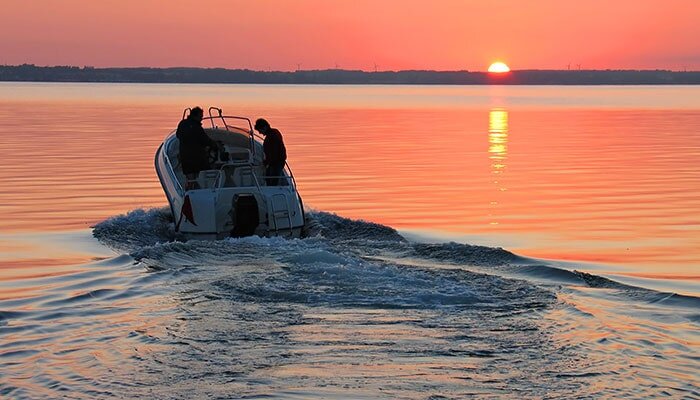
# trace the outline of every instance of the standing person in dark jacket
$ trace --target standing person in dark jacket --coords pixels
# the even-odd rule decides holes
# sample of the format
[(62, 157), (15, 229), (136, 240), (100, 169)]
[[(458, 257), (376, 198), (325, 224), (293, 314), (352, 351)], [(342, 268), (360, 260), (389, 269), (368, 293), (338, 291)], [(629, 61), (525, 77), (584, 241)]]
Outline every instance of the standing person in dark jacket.
[(208, 137), (202, 126), (203, 110), (199, 107), (194, 107), (186, 119), (184, 119), (179, 123), (176, 134), (179, 140), (179, 154), (183, 172), (187, 178), (187, 182), (186, 189), (193, 189), (196, 183), (194, 181), (201, 170), (210, 169), (208, 151), (207, 147), (216, 147), (216, 143)]
[(261, 118), (256, 121), (254, 128), (265, 137), (263, 144), (264, 154), (264, 164), (266, 168), (266, 182), (268, 186), (278, 186), (287, 157), (282, 135), (277, 129), (271, 127), (269, 123), (264, 119)]

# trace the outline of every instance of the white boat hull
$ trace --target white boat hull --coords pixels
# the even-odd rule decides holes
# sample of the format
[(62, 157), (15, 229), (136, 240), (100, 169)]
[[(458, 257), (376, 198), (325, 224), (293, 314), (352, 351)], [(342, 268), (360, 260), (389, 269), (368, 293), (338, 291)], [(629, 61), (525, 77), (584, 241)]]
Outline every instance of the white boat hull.
[[(177, 137), (172, 133), (164, 141), (156, 152), (155, 161), (155, 168), (171, 209), (174, 218), (176, 231), (189, 239), (215, 240), (233, 236), (244, 236), (249, 235), (299, 237), (304, 233), (305, 217), (302, 203), (290, 171), (286, 168), (281, 179), (282, 186), (267, 186), (263, 177), (264, 171), (262, 164), (262, 147), (259, 142), (251, 140), (252, 151), (248, 160), (234, 160), (222, 163), (215, 169), (200, 172), (197, 180), (199, 188), (193, 189), (186, 189), (185, 177), (179, 168), (178, 149), (179, 143)], [(225, 145), (234, 154), (243, 153), (237, 144), (244, 143), (241, 138), (245, 134), (215, 129), (207, 129), (208, 134)]]

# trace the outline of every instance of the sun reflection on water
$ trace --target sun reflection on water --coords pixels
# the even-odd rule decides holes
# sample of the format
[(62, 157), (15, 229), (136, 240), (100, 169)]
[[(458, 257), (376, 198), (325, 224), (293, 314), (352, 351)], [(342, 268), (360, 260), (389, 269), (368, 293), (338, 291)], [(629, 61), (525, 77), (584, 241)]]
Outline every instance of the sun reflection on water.
[[(507, 189), (503, 184), (500, 178), (506, 169), (508, 136), (508, 113), (505, 109), (496, 108), (489, 111), (489, 129), (488, 133), (489, 143), (489, 147), (488, 151), (491, 162), (491, 172), (493, 176), (493, 183), (497, 188), (499, 192), (505, 192)], [(490, 225), (498, 225), (499, 223), (495, 218), (493, 212), (493, 208), (497, 207), (499, 203), (498, 198), (491, 201), (492, 211)]]

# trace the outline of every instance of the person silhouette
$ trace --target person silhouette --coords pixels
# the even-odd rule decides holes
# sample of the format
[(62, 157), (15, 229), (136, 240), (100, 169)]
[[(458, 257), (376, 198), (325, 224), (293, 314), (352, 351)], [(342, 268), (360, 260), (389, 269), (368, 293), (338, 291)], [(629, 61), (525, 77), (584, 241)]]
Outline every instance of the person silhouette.
[(272, 128), (268, 122), (262, 118), (256, 120), (254, 128), (264, 136), (263, 148), (264, 152), (264, 165), (266, 168), (266, 184), (269, 186), (276, 186), (280, 185), (280, 180), (286, 161), (287, 155), (282, 135), (279, 130)]
[(193, 107), (188, 116), (179, 123), (176, 134), (179, 140), (179, 154), (182, 170), (187, 179), (186, 186), (186, 190), (197, 188), (196, 179), (200, 171), (210, 169), (208, 148), (217, 148), (216, 143), (208, 137), (202, 126), (203, 110), (199, 107)]

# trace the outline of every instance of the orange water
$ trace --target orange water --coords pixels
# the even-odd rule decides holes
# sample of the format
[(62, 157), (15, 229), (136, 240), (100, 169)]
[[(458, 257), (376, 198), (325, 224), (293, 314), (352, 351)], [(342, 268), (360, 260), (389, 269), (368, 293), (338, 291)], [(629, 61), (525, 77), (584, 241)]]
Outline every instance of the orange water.
[[(526, 256), (595, 263), (602, 271), (646, 278), (678, 279), (694, 285), (700, 280), (700, 167), (700, 87), (516, 87), (171, 85), (1, 83), (0, 88), (0, 228), (0, 266), (13, 267), (26, 263), (51, 267), (88, 258), (85, 252), (15, 236), (84, 230), (105, 218), (140, 207), (162, 207), (166, 202), (153, 168), (153, 155), (162, 138), (175, 127), (185, 106), (221, 106), (226, 113), (267, 118), (284, 134), (292, 167), (306, 205), (317, 209), (385, 224), (406, 231), (467, 243), (499, 246)], [(3, 272), (7, 280), (16, 272)]]
[[(253, 396), (279, 398), (384, 398), (475, 397), (642, 398), (698, 394), (698, 298), (635, 289), (576, 278), (543, 264), (588, 270), (628, 283), (699, 296), (700, 254), (700, 87), (522, 87), (157, 85), (0, 83), (0, 377), (0, 397), (157, 398)], [(217, 105), (232, 114), (268, 118), (284, 135), (292, 167), (305, 203), (313, 208), (393, 226), (409, 237), (503, 247), (518, 254), (563, 261), (534, 264), (528, 274), (469, 261), (457, 257), (411, 257), (421, 245), (383, 242), (386, 252), (367, 239), (355, 244), (327, 239), (168, 243), (114, 252), (92, 238), (91, 225), (134, 209), (167, 205), (153, 168), (153, 156), (163, 137), (177, 125), (183, 107)], [(135, 212), (119, 223), (120, 240), (147, 233)], [(458, 302), (471, 296), (482, 299), (478, 304)], [(404, 299), (420, 303), (405, 309)]]

